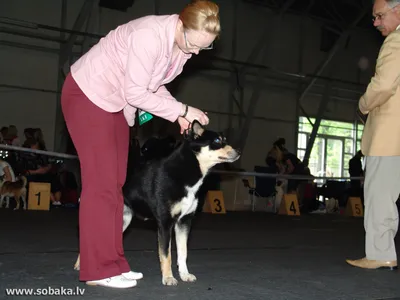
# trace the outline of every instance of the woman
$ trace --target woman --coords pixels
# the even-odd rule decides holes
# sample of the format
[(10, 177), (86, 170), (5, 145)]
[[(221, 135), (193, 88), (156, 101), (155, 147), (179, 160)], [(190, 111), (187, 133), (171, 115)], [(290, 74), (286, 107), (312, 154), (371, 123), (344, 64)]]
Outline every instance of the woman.
[(126, 175), (129, 141), (129, 126), (133, 126), (137, 108), (173, 122), (178, 121), (182, 133), (195, 118), (204, 125), (208, 124), (208, 116), (200, 110), (186, 105), (174, 99), (164, 86), (180, 74), (186, 61), (201, 50), (210, 49), (213, 42), (220, 32), (219, 9), (217, 5), (209, 1), (194, 1), (185, 7), (179, 15), (148, 16), (134, 20), (113, 30), (71, 67), (71, 72), (67, 77), (63, 87), (61, 102), (66, 124), (80, 159), (82, 178), (82, 189), (79, 220), (80, 226), (80, 279), (90, 285), (99, 285), (120, 288), (134, 287), (143, 275), (132, 271), (124, 255), (122, 239), (123, 200), (122, 189)]

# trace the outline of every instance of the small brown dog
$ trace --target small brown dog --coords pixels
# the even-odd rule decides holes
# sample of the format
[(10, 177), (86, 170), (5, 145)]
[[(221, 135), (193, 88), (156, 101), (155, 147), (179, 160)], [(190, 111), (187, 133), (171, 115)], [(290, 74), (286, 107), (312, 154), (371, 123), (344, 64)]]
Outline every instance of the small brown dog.
[(27, 190), (26, 189), (27, 181), (26, 177), (22, 176), (17, 180), (18, 181), (12, 182), (8, 181), (0, 182), (0, 208), (3, 207), (3, 203), (6, 198), (6, 208), (9, 208), (9, 197), (14, 197), (14, 198), (16, 202), (16, 208), (15, 206), (14, 210), (18, 210), (20, 207), (20, 199), (22, 199), (23, 205), (23, 209), (26, 210), (26, 194)]

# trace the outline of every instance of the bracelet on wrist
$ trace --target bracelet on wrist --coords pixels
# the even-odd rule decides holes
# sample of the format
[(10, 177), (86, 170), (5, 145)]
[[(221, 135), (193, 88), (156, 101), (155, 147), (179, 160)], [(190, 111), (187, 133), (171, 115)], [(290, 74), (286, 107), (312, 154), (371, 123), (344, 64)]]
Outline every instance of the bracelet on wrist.
[(185, 111), (183, 115), (181, 117), (185, 118), (188, 112), (188, 106), (186, 103), (185, 107)]

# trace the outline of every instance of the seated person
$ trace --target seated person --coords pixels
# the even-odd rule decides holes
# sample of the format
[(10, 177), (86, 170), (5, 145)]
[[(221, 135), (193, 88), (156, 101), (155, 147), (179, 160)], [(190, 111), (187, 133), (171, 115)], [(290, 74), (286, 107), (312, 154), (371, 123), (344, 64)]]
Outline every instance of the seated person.
[(301, 174), (304, 169), (304, 167), (300, 159), (294, 154), (288, 151), (285, 153), (284, 154), (284, 161), (286, 165), (286, 173), (289, 174)]
[[(23, 152), (20, 156), (23, 172), (27, 178), (28, 182), (46, 182), (51, 184), (51, 201), (53, 205), (61, 205), (60, 198), (61, 200), (61, 184), (56, 174), (52, 173), (52, 165), (48, 162), (48, 156), (31, 153)], [(40, 149), (40, 143), (34, 139), (31, 138), (25, 141), (25, 147), (28, 147), (32, 149), (42, 150), (44, 149)]]
[(32, 128), (25, 128), (24, 131), (25, 140), (23, 144), (23, 148), (24, 147), (25, 141), (30, 139), (34, 138), (34, 129)]
[(25, 140), (22, 146), (23, 147), (30, 147), (26, 145), (27, 141), (29, 144), (29, 140), (33, 139), (37, 141), (39, 144), (39, 149), (42, 150), (46, 150), (46, 148), (42, 131), (40, 128), (25, 128), (24, 132), (25, 138)]
[(5, 126), (1, 128), (0, 131), (0, 136), (1, 140), (0, 142), (2, 143), (6, 143), (5, 140), (6, 137), (8, 132), (8, 127), (5, 127)]
[(270, 168), (272, 173), (277, 173), (281, 174), (285, 173), (285, 170), (283, 162), (283, 153), (280, 149), (280, 148), (274, 145), (268, 153), (266, 159), (265, 158), (266, 165)]
[(15, 125), (10, 125), (7, 130), (7, 135), (3, 137), (5, 144), (16, 146), (21, 146), (20, 140), (18, 136), (18, 131)]
[[(308, 171), (308, 169), (300, 159), (294, 154), (288, 151), (285, 151), (283, 160), (286, 166), (286, 174), (295, 175), (310, 175)], [(292, 192), (297, 190), (298, 185), (302, 182), (306, 182), (308, 180), (304, 180), (290, 179), (288, 183), (288, 192)]]

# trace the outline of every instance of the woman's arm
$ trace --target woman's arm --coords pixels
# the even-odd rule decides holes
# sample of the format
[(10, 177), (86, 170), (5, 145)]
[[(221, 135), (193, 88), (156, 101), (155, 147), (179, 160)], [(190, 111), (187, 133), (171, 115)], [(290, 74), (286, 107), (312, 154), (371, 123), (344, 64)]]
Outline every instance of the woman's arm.
[(161, 37), (154, 30), (148, 29), (143, 29), (132, 32), (128, 44), (129, 50), (125, 73), (125, 98), (130, 105), (170, 121), (175, 122), (182, 112), (183, 103), (179, 102), (168, 93), (164, 86), (160, 87), (159, 92), (154, 93), (148, 89), (153, 73), (162, 51), (162, 42)]

